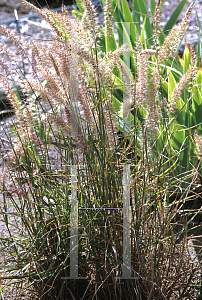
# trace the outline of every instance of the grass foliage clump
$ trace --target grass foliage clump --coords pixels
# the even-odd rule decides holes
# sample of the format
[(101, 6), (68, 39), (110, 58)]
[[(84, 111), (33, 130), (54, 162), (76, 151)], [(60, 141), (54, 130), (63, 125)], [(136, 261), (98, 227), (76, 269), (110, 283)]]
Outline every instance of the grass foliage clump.
[[(110, 0), (105, 3), (105, 26), (100, 26), (95, 10), (90, 1), (83, 0), (80, 4), (80, 10), (73, 19), (65, 9), (59, 14), (45, 9), (41, 10), (24, 1), (26, 5), (40, 14), (52, 27), (51, 39), (44, 43), (32, 40), (25, 42), (0, 24), (0, 29), (16, 46), (25, 58), (29, 60), (33, 75), (30, 80), (21, 70), (9, 50), (0, 44), (1, 49), (10, 61), (10, 66), (1, 59), (0, 63), (1, 71), (0, 80), (15, 111), (16, 118), (12, 129), (15, 139), (8, 135), (10, 150), (7, 155), (2, 154), (3, 167), (1, 182), (2, 198), (1, 218), (7, 229), (1, 238), (1, 250), (5, 256), (2, 279), (7, 279), (7, 285), (14, 284), (35, 292), (40, 299), (196, 299), (200, 294), (200, 267), (189, 251), (189, 224), (200, 211), (195, 211), (188, 220), (183, 208), (189, 197), (189, 190), (200, 178), (200, 126), (196, 110), (201, 101), (200, 70), (193, 50), (186, 49), (183, 59), (177, 58), (177, 52), (185, 32), (189, 16), (194, 3), (188, 9), (178, 29), (173, 27), (166, 37), (160, 29), (159, 24), (163, 1), (157, 1), (154, 13), (152, 42), (145, 39), (146, 21), (141, 33), (139, 27), (134, 27), (136, 34), (133, 46), (115, 41), (110, 13)], [(130, 211), (128, 215), (131, 253), (130, 279), (121, 278), (123, 270), (124, 200), (126, 189), (130, 194)], [(78, 240), (78, 276), (86, 279), (74, 279), (70, 277), (73, 238)], [(78, 237), (72, 237), (73, 219), (78, 223)], [(18, 82), (14, 82), (11, 75), (11, 68), (15, 69)], [(24, 96), (23, 100), (18, 92), (17, 85), (21, 86)], [(128, 68), (125, 58), (128, 54), (132, 67)], [(129, 7), (122, 2), (124, 17)], [(194, 123), (184, 123), (190, 114)], [(73, 197), (77, 198), (77, 206), (73, 209)], [(119, 40), (124, 31), (118, 27)]]

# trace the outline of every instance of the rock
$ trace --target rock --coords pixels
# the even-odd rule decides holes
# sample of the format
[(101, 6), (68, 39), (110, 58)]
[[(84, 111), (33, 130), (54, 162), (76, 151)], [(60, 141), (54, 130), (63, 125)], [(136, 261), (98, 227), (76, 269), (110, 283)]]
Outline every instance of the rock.
[(17, 10), (19, 14), (23, 14), (28, 13), (30, 9), (25, 6), (21, 1), (17, 0), (0, 0), (0, 7), (1, 15), (0, 19), (4, 20), (3, 19), (3, 17), (6, 15), (2, 16), (2, 13), (8, 13), (12, 14), (12, 12), (14, 17), (14, 9), (16, 9)]
[(5, 0), (1, 1), (3, 0), (0, 1), (0, 6), (2, 6), (3, 10), (7, 12), (11, 12), (15, 9), (19, 9), (19, 8), (21, 5), (22, 4), (18, 1), (13, 0), (9, 0), (3, 1)]

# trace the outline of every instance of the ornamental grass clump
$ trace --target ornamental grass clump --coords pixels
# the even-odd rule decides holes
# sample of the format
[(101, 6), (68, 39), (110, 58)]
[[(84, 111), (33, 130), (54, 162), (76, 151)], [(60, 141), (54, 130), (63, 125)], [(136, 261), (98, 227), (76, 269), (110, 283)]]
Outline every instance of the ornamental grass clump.
[[(7, 280), (2, 292), (10, 285), (19, 286), (18, 293), (23, 293), (25, 289), (35, 293), (37, 299), (196, 299), (200, 288), (200, 267), (196, 258), (191, 255), (186, 216), (179, 217), (185, 197), (170, 203), (168, 198), (178, 184), (177, 178), (171, 177), (169, 164), (171, 157), (165, 155), (165, 144), (169, 142), (169, 128), (161, 132), (165, 143), (160, 153), (158, 134), (162, 125), (161, 115), (158, 114), (161, 77), (158, 62), (158, 49), (142, 49), (141, 43), (134, 52), (125, 45), (105, 54), (101, 51), (103, 39), (103, 31), (99, 28), (95, 10), (90, 1), (83, 1), (83, 15), (82, 19), (71, 18), (65, 8), (61, 14), (45, 10), (40, 10), (24, 1), (27, 6), (36, 11), (51, 25), (53, 30), (46, 44), (36, 41), (23, 42), (0, 24), (0, 29), (19, 49), (29, 60), (34, 76), (30, 80), (22, 72), (9, 50), (0, 45), (19, 77), (19, 81), (14, 83), (8, 65), (1, 59), (0, 65), (4, 72), (0, 77), (8, 98), (15, 110), (16, 119), (13, 124), (12, 134), (16, 134), (14, 139), (7, 135), (11, 150), (6, 155), (1, 151), (3, 166), (1, 182), (2, 199), (1, 220), (6, 226), (6, 230), (1, 238), (1, 250), (5, 258), (1, 265), (2, 270), (1, 279)], [(128, 85), (123, 86), (124, 78), (131, 78), (129, 71), (121, 56), (131, 51), (138, 61), (137, 78), (131, 85), (131, 92)], [(125, 92), (128, 101), (123, 103), (116, 98), (116, 90)], [(26, 98), (23, 102), (16, 87), (19, 83)], [(126, 130), (124, 117), (126, 113), (132, 127)], [(149, 62), (150, 57), (156, 57), (156, 66), (152, 69)], [(108, 26), (107, 39), (112, 34)], [(152, 126), (155, 131), (149, 136)], [(27, 55), (31, 48), (31, 56)]]

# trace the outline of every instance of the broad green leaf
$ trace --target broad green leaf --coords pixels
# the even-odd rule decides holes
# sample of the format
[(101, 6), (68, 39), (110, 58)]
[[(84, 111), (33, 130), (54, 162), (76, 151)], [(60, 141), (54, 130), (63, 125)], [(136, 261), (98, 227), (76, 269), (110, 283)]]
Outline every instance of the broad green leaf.
[(186, 116), (186, 111), (184, 105), (184, 103), (181, 97), (180, 99), (178, 99), (176, 106), (176, 107), (178, 110), (176, 114), (175, 121), (176, 124), (180, 124), (185, 126), (186, 120), (185, 122)]
[(119, 88), (119, 89), (123, 91), (123, 83), (121, 79), (119, 78), (114, 74), (112, 74), (112, 78), (115, 83), (115, 86), (116, 84)]
[(190, 64), (190, 54), (189, 47), (188, 49), (186, 38), (185, 40), (185, 49), (183, 55), (183, 63), (184, 61), (183, 68), (183, 74), (185, 74), (189, 68)]
[(129, 41), (130, 39), (130, 44), (132, 43), (133, 48), (135, 46), (136, 38), (136, 37), (138, 33), (137, 29), (135, 25), (135, 22), (137, 23), (138, 22), (133, 20), (128, 4), (125, 0), (121, 0), (123, 16), (123, 20), (122, 21), (130, 24), (129, 26), (130, 34)]
[(119, 59), (124, 66), (127, 71), (127, 72), (133, 82), (133, 78), (134, 80), (132, 73), (130, 71), (130, 66), (127, 66), (124, 61), (120, 58)]
[(178, 5), (172, 14), (165, 26), (163, 30), (165, 35), (167, 36), (169, 33), (169, 32), (176, 23), (187, 1), (188, 0), (182, 0)]
[(182, 98), (179, 98), (178, 102), (177, 102), (176, 107), (179, 111), (180, 110), (182, 109), (184, 105), (184, 100), (183, 102)]
[(128, 46), (131, 50), (132, 48), (131, 42), (130, 38), (129, 29), (130, 24), (123, 24), (125, 23), (122, 24), (123, 28), (123, 41), (126, 41), (123, 43), (127, 43)]
[(136, 24), (139, 35), (140, 35), (141, 31), (140, 24), (140, 16), (141, 16), (139, 12), (139, 6), (137, 1), (133, 1), (133, 10), (132, 12), (133, 20), (135, 23)]
[(130, 68), (131, 74), (135, 74), (133, 76), (134, 80), (136, 77), (136, 63), (135, 54), (133, 53), (130, 54), (131, 62)]
[(149, 16), (147, 8), (146, 1), (138, 0), (136, 0), (138, 5), (139, 10), (138, 10), (142, 16), (145, 20), (145, 29), (148, 42), (149, 47), (150, 46), (153, 45), (153, 41), (152, 38), (153, 34), (153, 30), (151, 22)]
[(77, 4), (79, 9), (82, 14), (83, 14), (85, 10), (83, 6), (83, 1), (81, 0), (76, 0), (76, 4)]
[(123, 44), (123, 27), (122, 23), (117, 22), (116, 25), (117, 30), (118, 34), (118, 44), (120, 48)]
[(196, 82), (198, 85), (200, 93), (202, 94), (202, 66), (201, 66), (198, 71), (197, 73)]
[(193, 98), (192, 109), (193, 111), (196, 124), (198, 124), (202, 122), (202, 117), (201, 119), (202, 113), (202, 96), (199, 90), (195, 88), (195, 91), (193, 91)]
[(135, 23), (131, 23), (130, 26), (130, 39), (132, 47), (133, 48), (135, 47), (137, 40), (137, 38), (139, 35), (137, 27)]
[[(111, 3), (111, 8), (112, 16), (116, 23), (117, 22), (121, 22), (123, 20), (123, 16), (119, 1), (115, 0), (112, 0)], [(104, 2), (106, 1), (102, 0), (103, 4), (106, 3)]]
[(190, 128), (191, 128), (196, 125), (195, 118), (194, 117), (194, 113), (192, 112), (189, 113), (190, 124)]
[(155, 13), (155, 8), (156, 4), (155, 0), (151, 0), (150, 3), (150, 7), (152, 14), (153, 18)]
[(191, 100), (190, 102), (191, 98), (190, 100), (190, 94), (187, 90), (186, 87), (182, 93), (183, 97), (184, 104), (185, 102), (186, 104), (186, 111), (188, 114), (190, 110)]
[(122, 0), (121, 0), (121, 4), (123, 12), (123, 17), (124, 17), (123, 21), (126, 22), (133, 22), (132, 16), (128, 5), (127, 2), (128, 1)]
[(144, 44), (144, 49), (146, 49), (147, 48), (146, 41), (145, 31), (146, 19), (144, 19), (144, 24), (142, 30), (140, 39), (142, 44), (143, 46)]
[(168, 94), (168, 82), (164, 81), (161, 83), (161, 84), (166, 93)]
[(122, 103), (114, 96), (112, 94), (112, 99), (114, 111), (117, 113), (119, 113), (120, 112), (122, 107)]
[[(183, 72), (180, 72), (178, 65), (177, 68), (172, 67), (168, 65), (163, 64), (159, 65), (162, 67), (162, 72), (166, 67), (168, 72), (168, 70), (173, 72), (173, 76), (175, 74), (177, 74), (179, 78), (181, 78), (183, 74), (181, 73)], [(156, 63), (154, 58), (154, 61), (149, 61), (150, 64), (154, 64), (156, 67)], [(150, 67), (152, 71), (153, 70), (155, 69), (152, 69), (150, 65), (149, 64), (149, 69)]]
[(178, 59), (183, 69), (184, 65), (184, 62), (183, 58), (181, 58), (178, 54)]
[(119, 78), (120, 80), (122, 78), (121, 71), (118, 67), (119, 66), (115, 65), (113, 70), (113, 74)]
[(202, 63), (201, 56), (202, 58), (202, 43), (200, 42), (201, 40), (201, 34), (199, 33), (198, 45), (197, 49), (198, 47), (197, 54), (198, 54), (197, 57), (197, 67), (201, 67)]
[(174, 127), (173, 138), (172, 147), (173, 145), (174, 149), (178, 150), (179, 151), (184, 142), (185, 136), (185, 131), (183, 126), (176, 124)]
[(167, 69), (168, 77), (168, 96), (170, 101), (171, 97), (171, 96), (177, 84), (174, 77), (172, 73), (169, 69)]
[(79, 11), (77, 9), (73, 9), (71, 13), (72, 13), (72, 16), (73, 14), (76, 18), (76, 20), (77, 18), (80, 22), (83, 16), (83, 14)]
[(100, 28), (99, 33), (100, 31), (99, 44), (99, 54), (103, 59), (105, 52), (106, 48), (105, 41), (105, 34), (104, 25), (102, 30), (102, 28)]
[(165, 40), (165, 35), (162, 29), (160, 28), (159, 40), (160, 46), (162, 46)]
[(117, 49), (117, 45), (116, 40), (114, 36), (114, 31), (112, 31), (112, 35), (111, 37), (108, 33), (107, 27), (107, 23), (105, 26), (105, 40), (106, 52), (113, 51)]

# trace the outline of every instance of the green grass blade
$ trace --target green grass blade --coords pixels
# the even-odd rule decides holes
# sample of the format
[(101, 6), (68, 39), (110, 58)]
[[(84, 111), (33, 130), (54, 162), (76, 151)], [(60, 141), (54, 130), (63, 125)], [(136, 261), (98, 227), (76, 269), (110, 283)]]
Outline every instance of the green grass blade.
[(76, 4), (77, 4), (79, 9), (82, 14), (83, 14), (85, 10), (83, 6), (83, 1), (81, 0), (76, 0)]
[(152, 14), (152, 16), (154, 16), (156, 3), (155, 0), (151, 0), (150, 3), (150, 7)]
[(136, 39), (137, 34), (138, 34), (135, 24), (135, 23), (139, 22), (136, 20), (135, 22), (131, 14), (128, 4), (123, 0), (122, 0), (121, 5), (122, 3), (123, 18), (123, 22), (128, 22), (132, 23), (130, 25), (130, 39), (131, 43), (133, 46), (134, 47)]
[(112, 51), (112, 52), (116, 50), (117, 49), (117, 45), (116, 40), (114, 36), (114, 32), (112, 30), (112, 33), (111, 37), (108, 33), (107, 26), (106, 24), (105, 31), (105, 40), (106, 52)]
[(184, 74), (188, 71), (190, 64), (191, 59), (190, 57), (190, 53), (187, 43), (186, 38), (185, 41), (185, 49), (183, 55), (183, 62), (184, 60), (183, 69), (183, 74)]
[(133, 20), (136, 24), (138, 31), (139, 35), (141, 31), (140, 25), (141, 21), (140, 23), (140, 17), (141, 15), (137, 12), (139, 12), (139, 8), (138, 3), (137, 1), (133, 1), (133, 13), (132, 11)]
[[(153, 34), (153, 30), (151, 21), (150, 20), (146, 3), (146, 1), (138, 0), (133, 2), (137, 2), (136, 6), (135, 6), (137, 10), (137, 4), (138, 6), (138, 11), (145, 19), (145, 29), (147, 37), (149, 47), (150, 46), (153, 44), (152, 38)], [(138, 20), (133, 20), (136, 21)]]
[(128, 5), (126, 1), (125, 0), (121, 0), (121, 2), (123, 13), (124, 21), (127, 22), (133, 22), (132, 16)]
[(167, 69), (168, 79), (168, 99), (171, 99), (171, 96), (174, 91), (175, 88), (177, 84), (173, 75), (171, 71), (172, 70)]

